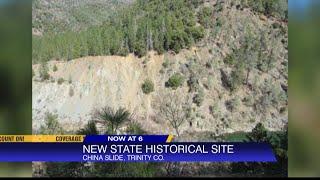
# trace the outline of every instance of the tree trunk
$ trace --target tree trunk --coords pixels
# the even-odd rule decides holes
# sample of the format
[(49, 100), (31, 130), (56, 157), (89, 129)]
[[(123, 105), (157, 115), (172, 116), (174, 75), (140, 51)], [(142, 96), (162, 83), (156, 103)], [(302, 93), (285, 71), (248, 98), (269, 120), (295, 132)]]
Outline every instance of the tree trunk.
[(175, 129), (178, 137), (180, 136), (179, 130), (177, 126)]

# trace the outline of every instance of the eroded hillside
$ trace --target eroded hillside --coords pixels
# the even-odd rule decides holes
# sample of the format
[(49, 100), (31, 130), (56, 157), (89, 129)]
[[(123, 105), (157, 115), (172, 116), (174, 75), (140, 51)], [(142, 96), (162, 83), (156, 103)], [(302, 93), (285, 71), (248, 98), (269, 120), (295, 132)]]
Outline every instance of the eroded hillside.
[[(262, 122), (269, 130), (281, 130), (288, 120), (287, 105), (288, 56), (287, 51), (287, 23), (277, 18), (258, 13), (247, 7), (238, 6), (230, 1), (207, 1), (203, 6), (213, 8), (206, 31), (204, 39), (197, 43), (191, 48), (182, 50), (178, 53), (168, 52), (161, 55), (154, 51), (150, 51), (147, 55), (139, 58), (132, 53), (126, 56), (90, 56), (68, 61), (49, 61), (46, 65), (48, 69), (49, 77), (45, 79), (40, 78), (41, 64), (33, 65), (34, 76), (33, 81), (33, 129), (36, 134), (43, 123), (47, 112), (59, 115), (58, 120), (66, 130), (73, 132), (84, 126), (92, 117), (92, 112), (96, 109), (106, 106), (116, 108), (124, 107), (134, 114), (134, 121), (138, 122), (148, 133), (155, 134), (177, 133), (162, 113), (160, 106), (174, 100), (179, 100), (180, 106), (187, 115), (180, 129), (181, 134), (206, 133), (217, 135), (229, 132), (244, 131), (250, 131), (258, 122)], [(168, 81), (175, 73), (182, 77), (181, 84), (176, 88), (168, 87)], [(142, 85), (147, 78), (154, 83), (154, 91), (146, 95), (142, 90)]]

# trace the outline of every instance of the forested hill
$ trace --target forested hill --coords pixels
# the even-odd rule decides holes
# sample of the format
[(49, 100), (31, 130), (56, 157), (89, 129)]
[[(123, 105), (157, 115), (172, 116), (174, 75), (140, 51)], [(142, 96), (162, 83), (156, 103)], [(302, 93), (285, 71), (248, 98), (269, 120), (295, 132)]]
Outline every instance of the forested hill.
[(80, 32), (66, 32), (56, 35), (48, 35), (41, 37), (33, 37), (33, 58), (34, 62), (45, 61), (52, 59), (66, 59), (68, 60), (85, 56), (104, 55), (125, 55), (129, 53), (134, 53), (139, 56), (145, 55), (147, 51), (152, 49), (161, 53), (165, 51), (172, 50), (178, 52), (180, 49), (188, 47), (202, 38), (204, 33), (204, 27), (197, 25), (197, 20), (195, 14), (195, 10), (201, 2), (197, 0), (192, 1), (182, 0), (173, 1), (169, 0), (151, 0), (147, 1), (143, 0), (139, 0), (129, 7), (119, 11), (106, 21), (100, 26), (94, 26)]
[[(173, 51), (177, 53), (184, 48), (188, 48), (202, 39), (205, 35), (208, 28), (214, 29), (220, 27), (222, 22), (218, 22), (218, 17), (214, 17), (214, 13), (221, 11), (222, 5), (225, 2), (220, 0), (215, 1), (193, 0), (137, 0), (135, 1), (124, 0), (120, 1), (110, 1), (128, 5), (123, 8), (119, 8), (115, 11), (102, 10), (97, 12), (94, 17), (88, 16), (83, 8), (76, 8), (77, 12), (82, 13), (83, 18), (86, 19), (88, 27), (76, 32), (75, 27), (60, 31), (48, 32), (41, 36), (33, 35), (33, 63), (44, 62), (50, 60), (69, 60), (81, 57), (103, 55), (119, 55), (124, 56), (130, 53), (133, 53), (138, 56), (143, 56), (150, 50), (154, 50), (161, 54), (166, 51)], [(250, 0), (246, 1), (234, 1), (234, 5), (238, 8), (249, 7), (255, 12), (264, 14), (270, 16), (274, 16), (280, 19), (287, 18), (286, 13), (282, 7), (286, 7), (285, 1), (281, 0), (274, 0), (270, 1), (264, 0), (255, 1)], [(47, 17), (48, 20), (44, 21), (34, 20), (33, 27), (39, 29), (44, 28), (53, 21), (49, 12), (42, 11), (44, 14), (40, 17)], [(105, 12), (109, 12), (107, 18), (103, 19), (101, 25), (93, 25), (95, 20), (101, 18)], [(58, 31), (60, 27), (67, 27), (72, 22), (66, 22), (66, 25), (53, 24)], [(205, 7), (204, 3), (215, 3), (214, 8)], [(34, 9), (42, 9), (41, 3), (34, 3)], [(56, 6), (69, 7), (68, 5), (58, 3)], [(50, 1), (43, 1), (47, 3), (45, 7), (49, 6)], [(108, 8), (113, 7), (114, 3), (110, 3)], [(96, 3), (93, 3), (95, 7), (100, 5)], [(79, 7), (86, 7), (80, 4)]]
[(32, 0), (32, 16), (33, 16), (32, 20), (33, 34), (38, 35), (43, 35), (47, 33), (60, 33), (71, 30), (74, 31), (78, 31), (83, 30), (89, 27), (97, 25), (101, 25), (105, 20), (109, 19), (111, 14), (112, 14), (119, 9), (131, 4), (135, 0)]

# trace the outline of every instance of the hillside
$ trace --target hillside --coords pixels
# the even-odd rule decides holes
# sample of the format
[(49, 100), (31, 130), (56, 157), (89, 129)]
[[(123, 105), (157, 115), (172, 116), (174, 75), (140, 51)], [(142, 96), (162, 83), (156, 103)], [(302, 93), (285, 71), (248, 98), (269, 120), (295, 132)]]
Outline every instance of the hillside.
[[(256, 71), (250, 76), (249, 80), (255, 90), (251, 91), (247, 86), (240, 87), (236, 92), (230, 93), (222, 84), (220, 70), (229, 71), (224, 66), (222, 60), (214, 60), (212, 68), (206, 68), (206, 59), (217, 54), (210, 55), (205, 47), (197, 52), (198, 63), (189, 69), (187, 65), (192, 63), (191, 59), (195, 56), (194, 51), (185, 50), (177, 55), (169, 55), (165, 58), (169, 60), (169, 68), (164, 68), (165, 57), (151, 53), (149, 59), (135, 57), (131, 55), (127, 57), (114, 56), (104, 57), (88, 57), (67, 62), (52, 61), (47, 66), (52, 70), (55, 64), (58, 70), (54, 72), (50, 71), (50, 80), (42, 81), (36, 76), (33, 82), (33, 128), (36, 132), (44, 122), (46, 112), (58, 113), (58, 119), (67, 131), (75, 131), (91, 119), (92, 112), (96, 108), (106, 106), (115, 108), (124, 107), (135, 113), (135, 120), (148, 132), (154, 134), (160, 134), (175, 133), (168, 123), (156, 114), (163, 95), (171, 95), (173, 89), (165, 87), (165, 83), (174, 72), (181, 72), (186, 80), (181, 87), (177, 89), (179, 98), (185, 99), (192, 109), (192, 117), (184, 123), (180, 130), (184, 133), (203, 132), (210, 132), (216, 135), (224, 133), (239, 131), (250, 131), (257, 122), (262, 122), (271, 130), (281, 130), (287, 121), (287, 112), (282, 112), (281, 108), (286, 108), (286, 100), (261, 107), (261, 113), (254, 109), (264, 97), (263, 92), (265, 87), (270, 86), (273, 98), (278, 98), (278, 93), (282, 92), (281, 85), (287, 82), (281, 75), (279, 79), (269, 74)], [(189, 93), (188, 79), (194, 76), (189, 72), (194, 70), (198, 71), (199, 89), (204, 89), (203, 101), (199, 107), (193, 103), (193, 98), (199, 91)], [(147, 77), (155, 83), (155, 91), (149, 95), (143, 93), (141, 86)], [(232, 102), (235, 109), (228, 109), (228, 101)], [(34, 65), (34, 71), (39, 72), (39, 65)], [(64, 82), (59, 85), (58, 78), (63, 78)], [(254, 98), (249, 103), (245, 100), (250, 98)], [(270, 99), (274, 101), (280, 101), (280, 99)], [(70, 90), (74, 92), (71, 96)], [(253, 92), (258, 94), (253, 96)]]
[[(92, 13), (97, 10), (91, 6), (101, 8), (100, 3), (108, 3), (96, 15), (90, 16), (83, 14), (84, 22), (72, 21), (73, 16), (70, 12), (74, 6), (66, 1), (44, 1), (34, 6), (34, 28), (41, 33), (33, 35), (33, 67), (32, 95), (33, 133), (38, 134), (88, 134), (92, 133), (144, 134), (174, 134), (176, 141), (241, 141), (248, 138), (249, 132), (262, 132), (274, 147), (285, 151), (287, 138), (286, 129), (288, 122), (288, 34), (287, 0), (280, 0), (142, 0), (103, 1), (72, 0), (78, 4), (75, 9), (84, 6)], [(93, 164), (93, 171), (83, 171), (83, 164), (71, 164), (71, 173), (98, 176), (181, 176), (216, 176), (234, 173), (263, 176), (263, 175), (284, 176), (286, 172), (286, 153), (281, 153), (279, 163), (252, 165), (229, 163), (170, 164), (134, 163), (111, 164), (113, 170), (108, 166)], [(117, 112), (129, 112), (130, 118), (116, 128), (108, 124), (101, 124), (96, 116), (99, 110), (109, 112), (110, 108)], [(46, 163), (49, 176), (70, 174), (66, 164), (61, 164), (63, 173), (54, 170), (61, 166), (54, 163)], [(56, 32), (46, 33), (47, 24), (55, 23)], [(61, 20), (52, 20), (51, 15), (58, 17), (68, 17)], [(254, 137), (256, 133), (251, 133), (251, 140), (260, 141)], [(43, 170), (41, 162), (34, 169)], [(65, 20), (66, 26), (58, 25)], [(117, 2), (122, 5), (116, 7)]]
[(86, 29), (76, 32), (71, 29), (55, 34), (50, 33), (45, 36), (33, 36), (33, 62), (37, 63), (52, 60), (69, 60), (87, 56), (93, 56), (116, 55), (125, 56), (132, 53), (140, 57), (145, 56), (148, 51), (154, 50), (161, 54), (167, 51), (172, 51), (179, 52), (181, 49), (190, 47), (204, 37), (204, 26), (197, 24), (195, 11), (201, 3), (197, 0), (189, 1), (183, 0), (173, 1), (167, 0), (161, 1), (147, 0), (149, 1), (138, 0), (131, 5), (117, 11), (100, 25), (96, 26), (91, 26)]
[(59, 33), (67, 31), (78, 31), (83, 30), (89, 27), (94, 26), (100, 25), (110, 17), (116, 10), (126, 6), (134, 0), (66, 0), (68, 1), (62, 0), (33, 0), (32, 9), (32, 21), (33, 35), (42, 35), (50, 33)]
[[(213, 12), (209, 17), (218, 17), (209, 20), (204, 39), (191, 48), (177, 53), (166, 53), (159, 55), (155, 50), (140, 58), (130, 54), (126, 56), (96, 56), (86, 57), (69, 61), (52, 61), (48, 62), (50, 78), (43, 81), (39, 74), (42, 65), (35, 64), (33, 68), (35, 73), (33, 84), (33, 125), (35, 131), (43, 123), (46, 112), (56, 113), (60, 122), (71, 130), (75, 130), (90, 120), (92, 111), (97, 107), (108, 106), (116, 108), (125, 107), (135, 114), (137, 121), (150, 133), (175, 133), (171, 126), (159, 116), (159, 97), (178, 91), (179, 98), (183, 98), (188, 105), (186, 109), (190, 115), (189, 119), (183, 124), (182, 132), (207, 132), (217, 134), (238, 131), (250, 131), (257, 122), (263, 122), (270, 130), (280, 130), (287, 122), (287, 97), (286, 93), (288, 60), (287, 53), (287, 23), (272, 16), (268, 17), (249, 8), (240, 8), (230, 2), (216, 1), (211, 1), (203, 4), (203, 8), (198, 8), (199, 12), (205, 12), (206, 8), (212, 8)], [(170, 77), (178, 72), (183, 78), (183, 82), (180, 87), (174, 90), (165, 86)], [(154, 92), (148, 95), (143, 93), (141, 86), (146, 79), (150, 79), (155, 85)], [(64, 83), (58, 83), (60, 77), (64, 79)], [(242, 46), (250, 41), (251, 46)], [(54, 64), (57, 68), (57, 72), (53, 72)], [(70, 96), (70, 90), (74, 91), (74, 95)], [(218, 6), (220, 10), (215, 10)]]
[[(185, 131), (211, 131), (215, 133), (239, 131), (248, 131), (258, 122), (262, 122), (271, 129), (276, 130), (281, 129), (287, 121), (287, 96), (282, 87), (287, 87), (287, 30), (286, 23), (272, 16), (268, 17), (249, 8), (243, 8), (229, 2), (219, 1), (210, 1), (203, 4), (203, 8), (197, 8), (199, 12), (198, 18), (203, 17), (201, 22), (206, 27), (205, 38), (191, 49), (185, 49), (176, 55), (168, 53), (159, 56), (157, 52), (152, 52), (140, 58), (131, 54), (125, 57), (115, 56), (86, 57), (66, 62), (62, 61), (53, 61), (48, 63), (50, 78), (42, 82), (39, 76), (39, 65), (35, 64), (33, 68), (36, 75), (33, 82), (33, 119), (35, 130), (42, 124), (46, 112), (58, 113), (60, 121), (64, 124), (71, 124), (70, 127), (76, 127), (90, 120), (90, 114), (95, 108), (107, 105), (116, 108), (123, 106), (135, 113), (139, 122), (151, 133), (173, 133), (169, 126), (165, 128), (159, 119), (156, 105), (160, 103), (156, 98), (163, 93), (170, 93), (173, 89), (165, 87), (165, 83), (174, 73), (179, 73), (183, 76), (184, 82), (176, 91), (180, 91), (179, 96), (189, 102), (192, 118), (184, 124)], [(155, 84), (155, 92), (145, 96), (140, 87), (146, 79), (151, 79)], [(246, 41), (257, 44), (253, 46), (242, 48)], [(56, 83), (60, 77), (66, 81), (73, 80), (69, 83)], [(55, 73), (51, 71), (55, 63), (58, 70)], [(74, 90), (74, 96), (69, 96), (70, 88)], [(259, 58), (254, 61), (247, 61), (248, 58)], [(207, 11), (210, 15), (203, 15)], [(199, 102), (194, 102), (197, 97)]]

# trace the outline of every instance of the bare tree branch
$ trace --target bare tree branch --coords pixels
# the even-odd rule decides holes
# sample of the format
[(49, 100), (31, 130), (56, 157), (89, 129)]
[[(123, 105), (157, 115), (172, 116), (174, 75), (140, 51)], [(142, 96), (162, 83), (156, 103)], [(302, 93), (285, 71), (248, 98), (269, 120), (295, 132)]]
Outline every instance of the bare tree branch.
[(186, 109), (188, 105), (187, 101), (178, 94), (182, 93), (177, 90), (175, 91), (171, 91), (163, 95), (159, 98), (160, 100), (158, 111), (160, 118), (164, 119), (164, 120), (168, 121), (171, 126), (175, 130), (177, 135), (180, 136), (180, 128), (183, 123), (187, 120), (187, 113)]

